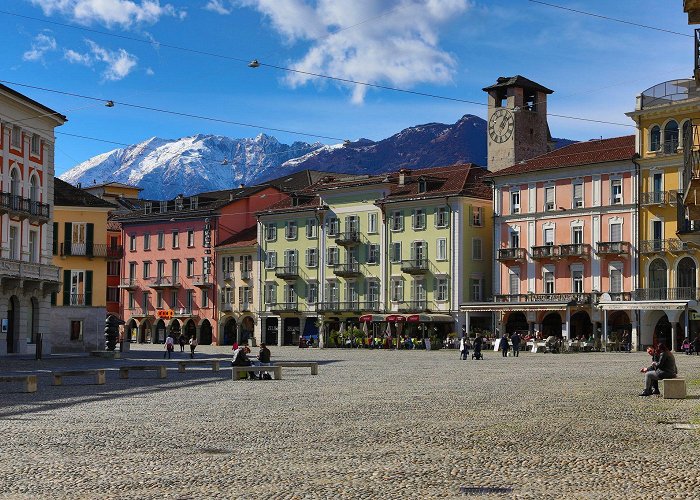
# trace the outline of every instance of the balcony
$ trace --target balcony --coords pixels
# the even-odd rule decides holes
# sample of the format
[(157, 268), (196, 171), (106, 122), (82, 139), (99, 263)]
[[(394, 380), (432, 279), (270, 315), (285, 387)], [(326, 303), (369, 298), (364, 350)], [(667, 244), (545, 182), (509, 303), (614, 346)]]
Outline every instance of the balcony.
[(690, 246), (689, 242), (678, 239), (668, 239), (668, 248), (671, 253), (681, 253), (690, 251)]
[(275, 272), (276, 277), (286, 280), (294, 280), (299, 278), (299, 271), (297, 265), (289, 265), (285, 266), (280, 266), (276, 267)]
[(212, 287), (213, 283), (211, 275), (207, 274), (202, 275), (196, 275), (191, 277), (191, 281), (193, 286), (200, 288), (208, 288)]
[(668, 251), (668, 240), (655, 239), (657, 240), (646, 240), (640, 241), (640, 245), (639, 250), (641, 254), (648, 254), (663, 253)]
[(173, 317), (181, 317), (179, 318), (189, 317), (193, 315), (193, 308), (191, 307), (180, 307), (182, 308), (173, 309)]
[(559, 258), (559, 254), (560, 250), (559, 246), (551, 245), (546, 245), (544, 246), (535, 246), (531, 247), (532, 253), (532, 258), (535, 260), (543, 260), (554, 259)]
[(597, 255), (612, 255), (616, 256), (621, 255), (630, 255), (630, 242), (597, 242)]
[(232, 271), (224, 271), (223, 276), (224, 281), (229, 282), (230, 282), (234, 280), (234, 272)]
[(343, 302), (337, 301), (327, 301), (325, 302), (319, 302), (317, 306), (317, 311), (321, 313), (329, 313), (352, 312), (358, 313), (362, 310), (360, 301), (347, 301)]
[(71, 243), (61, 243), (60, 248), (60, 254), (62, 257), (71, 256), (82, 256), (90, 258), (98, 257), (99, 258), (105, 258), (109, 260), (120, 260), (124, 255), (124, 251), (123, 246), (114, 246), (103, 244)]
[(588, 244), (583, 244), (565, 244), (559, 246), (559, 254), (560, 258), (576, 258), (589, 259), (591, 251), (591, 246)]
[(222, 312), (233, 312), (233, 304), (229, 302), (224, 302), (221, 304), (221, 308), (220, 308)]
[(0, 213), (8, 213), (23, 218), (29, 218), (38, 222), (45, 222), (49, 220), (50, 214), (50, 209), (49, 205), (21, 197), (17, 195), (6, 193), (0, 193)]
[(14, 279), (32, 281), (47, 281), (56, 283), (60, 283), (60, 268), (55, 266), (22, 261), (11, 259), (0, 258), (0, 278), (5, 279)]
[(153, 313), (138, 307), (134, 307), (132, 308), (128, 308), (126, 311), (128, 316), (131, 317), (146, 317), (155, 315)]
[(252, 279), (252, 271), (247, 269), (243, 270), (241, 270), (241, 279), (244, 280), (248, 280)]
[(495, 295), (493, 301), (501, 303), (506, 302), (529, 303), (574, 303), (580, 305), (590, 304), (592, 302), (590, 293), (532, 293), (528, 294), (517, 294)]
[(502, 248), (498, 249), (498, 253), (497, 260), (503, 262), (507, 262), (511, 261), (515, 262), (524, 261), (526, 258), (526, 252), (524, 248)]
[[(684, 127), (685, 131), (683, 139), (684, 167), (683, 177), (684, 181), (682, 199), (688, 213), (689, 220), (700, 220), (700, 124), (694, 120), (690, 120), (687, 128)], [(696, 29), (696, 53), (698, 53), (700, 46), (698, 36), (698, 32)], [(696, 58), (696, 77), (699, 76), (698, 60)]]
[(348, 247), (352, 247), (356, 246), (360, 244), (360, 235), (359, 231), (346, 231), (336, 235), (334, 240), (336, 244), (341, 246)]
[(271, 311), (273, 314), (294, 313), (299, 313), (299, 306), (298, 301), (293, 301), (291, 302), (283, 302), (271, 304), (267, 304), (267, 309)]
[(415, 313), (430, 312), (427, 300), (423, 299), (421, 300), (417, 300), (405, 301), (399, 302), (397, 308), (399, 313)]
[(679, 288), (656, 288), (636, 289), (633, 295), (635, 300), (641, 301), (650, 300), (698, 300), (700, 297), (700, 289), (693, 287), (681, 287)]
[(124, 289), (131, 290), (138, 288), (138, 286), (136, 278), (132, 278), (126, 277), (128, 278), (120, 278), (120, 282), (119, 287)]
[(412, 259), (408, 260), (403, 260), (401, 263), (401, 271), (408, 274), (415, 275), (423, 275), (429, 273), (429, 264), (428, 259)]
[(641, 199), (640, 201), (642, 206), (665, 206), (667, 205), (676, 206), (678, 202), (679, 196), (677, 191), (655, 191), (651, 192), (646, 192), (641, 194)]
[(65, 306), (70, 306), (77, 307), (86, 306), (87, 302), (91, 302), (91, 293), (81, 294), (70, 293), (68, 296), (68, 303), (62, 304)]
[(243, 312), (247, 312), (251, 310), (252, 306), (252, 303), (250, 302), (239, 302), (239, 311)]
[(609, 296), (609, 301), (618, 302), (624, 301), (628, 301), (632, 300), (632, 292), (607, 292), (604, 294), (598, 294), (597, 298), (599, 302), (603, 295)]
[(347, 264), (336, 264), (333, 268), (334, 272), (337, 276), (342, 277), (348, 278), (357, 277), (362, 275), (359, 263), (351, 263)]
[(147, 281), (149, 287), (156, 289), (179, 288), (180, 286), (179, 278), (175, 277), (174, 279), (169, 276), (162, 276), (158, 277), (149, 278)]

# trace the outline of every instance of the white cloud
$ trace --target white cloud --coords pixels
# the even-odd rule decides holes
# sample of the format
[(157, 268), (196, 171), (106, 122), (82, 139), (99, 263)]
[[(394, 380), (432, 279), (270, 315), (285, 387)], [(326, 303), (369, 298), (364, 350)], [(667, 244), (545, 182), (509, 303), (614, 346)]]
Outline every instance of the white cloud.
[(161, 17), (168, 16), (182, 18), (187, 14), (183, 9), (179, 11), (170, 4), (161, 5), (159, 0), (28, 0), (33, 4), (41, 8), (46, 16), (57, 13), (68, 17), (74, 21), (83, 24), (99, 23), (108, 26), (118, 25), (125, 29), (138, 24), (155, 24)]
[[(303, 42), (312, 44), (303, 57), (292, 63), (291, 68), (310, 73), (321, 73), (352, 80), (406, 87), (421, 83), (445, 84), (451, 82), (456, 68), (456, 59), (439, 47), (439, 34), (442, 27), (471, 7), (471, 0), (403, 0), (398, 4), (384, 0), (238, 0), (239, 5), (256, 9), (269, 19), (274, 29), (284, 37), (288, 43)], [(292, 72), (286, 81), (293, 86), (302, 85), (314, 80), (313, 76)], [(361, 103), (367, 91), (367, 86), (355, 85), (352, 94), (353, 102)]]
[(56, 50), (57, 46), (55, 38), (44, 32), (36, 35), (31, 44), (31, 49), (23, 53), (23, 60), (28, 61), (38, 61), (42, 60), (45, 53)]
[(205, 5), (204, 9), (223, 15), (227, 15), (231, 13), (231, 9), (226, 7), (222, 0), (209, 0), (209, 2)]
[(145, 71), (146, 75), (151, 76), (155, 75), (155, 73), (153, 69), (149, 67)]
[(71, 63), (92, 66), (96, 63), (104, 63), (106, 66), (102, 73), (103, 80), (117, 81), (126, 77), (137, 65), (137, 57), (123, 49), (119, 49), (116, 51), (111, 51), (100, 46), (92, 40), (86, 39), (86, 42), (89, 48), (89, 52), (82, 53), (69, 49), (64, 52), (64, 58)]

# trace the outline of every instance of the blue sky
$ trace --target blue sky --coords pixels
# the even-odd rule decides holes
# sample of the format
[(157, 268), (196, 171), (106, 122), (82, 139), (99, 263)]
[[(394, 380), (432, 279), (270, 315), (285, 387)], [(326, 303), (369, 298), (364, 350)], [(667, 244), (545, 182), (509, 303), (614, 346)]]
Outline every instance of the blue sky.
[[(101, 103), (8, 84), (21, 92), (67, 115), (70, 121), (58, 131), (132, 145), (149, 137), (176, 138), (199, 133), (252, 137), (263, 131), (287, 143), (297, 140), (330, 143), (339, 141), (314, 137), (382, 139), (406, 127), (429, 122), (452, 123), (468, 112), (485, 118), (485, 106), (372, 89), (312, 78), (263, 66), (251, 70), (244, 61), (256, 59), (263, 63), (484, 103), (486, 95), (480, 90), (502, 75), (522, 74), (556, 91), (550, 98), (549, 112), (632, 124), (623, 112), (633, 110), (637, 93), (659, 82), (693, 75), (693, 38), (606, 21), (521, 0), (21, 0), (3, 3), (3, 10), (83, 29), (72, 28), (0, 13), (4, 34), (0, 79), (112, 100), (262, 126), (253, 128), (180, 117), (122, 106), (106, 107)], [(551, 0), (552, 3), (693, 35), (679, 0), (649, 0), (585, 1)], [(85, 159), (118, 147), (113, 144), (58, 134), (55, 172), (59, 174)], [(633, 133), (632, 128), (549, 117), (553, 136), (582, 140)], [(172, 49), (157, 43), (224, 55), (217, 57)], [(154, 41), (150, 44), (101, 34), (95, 31)], [(269, 131), (266, 127), (306, 132), (309, 136)]]

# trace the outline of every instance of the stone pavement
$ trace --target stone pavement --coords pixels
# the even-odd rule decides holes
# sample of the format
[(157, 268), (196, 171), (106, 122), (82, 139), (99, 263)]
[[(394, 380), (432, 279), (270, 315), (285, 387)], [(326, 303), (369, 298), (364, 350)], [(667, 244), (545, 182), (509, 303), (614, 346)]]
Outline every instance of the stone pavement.
[[(499, 353), (486, 352), (484, 361), (459, 361), (457, 351), (314, 350), (272, 347), (273, 360), (319, 360), (319, 376), (310, 376), (307, 369), (284, 369), (282, 381), (232, 381), (228, 368), (214, 374), (209, 367), (193, 367), (179, 374), (175, 362), (190, 356), (176, 352), (173, 361), (162, 361), (162, 346), (138, 346), (123, 359), (51, 358), (40, 362), (0, 358), (0, 373), (42, 369), (37, 394), (19, 393), (19, 387), (0, 383), (0, 498), (177, 498), (460, 498), (460, 487), (509, 487), (512, 493), (493, 497), (542, 498), (700, 498), (700, 431), (674, 429), (674, 423), (698, 423), (700, 416), (700, 356), (676, 355), (681, 373), (689, 380), (689, 400), (670, 400), (637, 397), (643, 386), (639, 369), (650, 361), (644, 353), (522, 354), (520, 358), (502, 358)], [(51, 387), (49, 369), (82, 367), (110, 367), (105, 386), (88, 385), (90, 379), (69, 378), (62, 387)], [(117, 368), (125, 363), (170, 363), (167, 380), (158, 380), (154, 372), (136, 373), (127, 380), (118, 379)], [(198, 357), (230, 356), (230, 348), (199, 346)]]

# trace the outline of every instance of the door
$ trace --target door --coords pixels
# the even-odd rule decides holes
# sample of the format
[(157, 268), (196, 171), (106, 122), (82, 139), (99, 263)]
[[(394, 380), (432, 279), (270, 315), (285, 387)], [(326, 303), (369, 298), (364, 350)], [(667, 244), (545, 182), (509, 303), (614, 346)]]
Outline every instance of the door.
[(426, 253), (425, 242), (415, 242), (412, 247), (412, 255), (411, 257), (414, 262), (416, 266), (421, 266), (424, 264), (426, 257)]
[(71, 271), (71, 275), (70, 304), (72, 306), (85, 305), (85, 276), (84, 271)]
[(653, 176), (652, 186), (653, 188), (653, 203), (661, 203), (663, 195), (662, 180), (662, 173), (655, 173)]
[(652, 222), (653, 248), (656, 251), (662, 251), (662, 242), (663, 238), (662, 227), (662, 221), (658, 220), (651, 221)]

